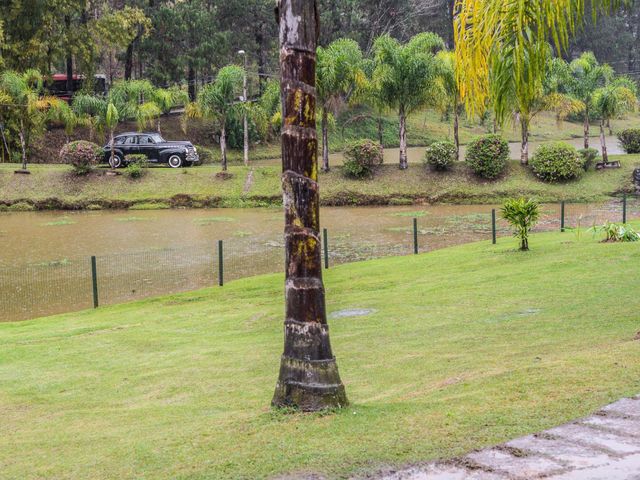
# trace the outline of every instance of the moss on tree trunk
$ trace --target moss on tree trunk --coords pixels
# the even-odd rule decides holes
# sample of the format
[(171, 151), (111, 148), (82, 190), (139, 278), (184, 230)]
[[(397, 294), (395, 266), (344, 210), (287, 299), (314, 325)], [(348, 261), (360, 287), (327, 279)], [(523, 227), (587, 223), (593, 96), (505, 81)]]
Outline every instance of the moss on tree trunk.
[(282, 152), (283, 170), (282, 181), (285, 216), (286, 299), (284, 352), (282, 356), (279, 377), (272, 402), (275, 407), (289, 406), (308, 412), (347, 405), (347, 398), (330, 345), (325, 306), (325, 293), (322, 279), (321, 248), (319, 232), (319, 204), (316, 117), (315, 76), (318, 27), (318, 15), (316, 2), (307, 0), (280, 0), (278, 6), (280, 33), (281, 98), (283, 103)]

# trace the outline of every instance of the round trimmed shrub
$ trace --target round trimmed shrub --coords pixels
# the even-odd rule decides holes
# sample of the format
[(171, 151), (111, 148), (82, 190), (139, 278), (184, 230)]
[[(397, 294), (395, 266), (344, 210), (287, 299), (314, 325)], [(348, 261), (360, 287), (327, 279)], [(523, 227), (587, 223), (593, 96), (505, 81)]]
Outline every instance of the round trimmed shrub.
[(623, 148), (627, 154), (635, 154), (640, 153), (640, 129), (626, 129), (618, 134), (618, 138)]
[(465, 160), (474, 173), (486, 179), (495, 179), (505, 170), (510, 151), (508, 142), (499, 135), (491, 134), (476, 138), (468, 147)]
[(147, 170), (148, 162), (146, 155), (140, 154), (125, 155), (125, 162), (127, 165), (125, 171), (125, 175), (132, 179), (137, 179), (141, 178), (145, 175)]
[(586, 149), (582, 149), (578, 150), (578, 153), (582, 159), (583, 163), (583, 167), (584, 171), (588, 171), (596, 162), (600, 154), (598, 150), (594, 148), (588, 148)]
[(440, 142), (436, 142), (429, 146), (425, 152), (424, 163), (433, 170), (444, 171), (446, 170), (456, 161), (457, 155), (455, 144), (449, 141), (444, 141)]
[(554, 182), (565, 181), (576, 178), (582, 175), (584, 171), (584, 161), (573, 146), (562, 142), (554, 142), (544, 144), (538, 147), (531, 161), (531, 167), (536, 176), (547, 182)]
[(68, 143), (63, 146), (59, 154), (62, 162), (72, 166), (76, 174), (81, 175), (89, 173), (98, 162), (103, 153), (103, 149), (98, 145), (91, 142), (81, 140)]
[(345, 174), (350, 177), (357, 178), (363, 178), (371, 175), (375, 167), (383, 163), (383, 148), (379, 143), (369, 139), (354, 141), (345, 148), (343, 164)]

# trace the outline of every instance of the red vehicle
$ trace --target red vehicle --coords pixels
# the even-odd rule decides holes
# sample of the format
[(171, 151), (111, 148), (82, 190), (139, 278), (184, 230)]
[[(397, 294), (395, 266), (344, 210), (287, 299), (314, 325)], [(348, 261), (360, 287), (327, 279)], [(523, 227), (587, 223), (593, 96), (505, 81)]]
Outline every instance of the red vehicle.
[[(70, 102), (74, 94), (82, 89), (86, 80), (86, 76), (74, 74), (72, 78), (72, 88), (70, 92), (67, 87), (67, 74), (54, 74), (45, 83), (45, 88), (50, 94)], [(99, 94), (106, 94), (107, 92), (105, 75), (94, 75), (94, 93)]]

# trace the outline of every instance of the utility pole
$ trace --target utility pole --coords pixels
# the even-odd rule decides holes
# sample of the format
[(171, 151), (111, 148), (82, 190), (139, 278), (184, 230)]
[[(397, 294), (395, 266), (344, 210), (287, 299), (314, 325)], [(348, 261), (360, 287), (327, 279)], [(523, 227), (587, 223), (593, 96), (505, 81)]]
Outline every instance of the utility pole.
[(247, 83), (247, 56), (245, 50), (239, 50), (238, 54), (243, 56), (244, 60), (244, 66), (243, 89), (243, 100), (245, 108), (243, 121), (244, 147), (243, 158), (245, 166), (248, 166), (249, 160), (249, 141), (248, 122), (247, 113), (246, 109), (248, 100)]

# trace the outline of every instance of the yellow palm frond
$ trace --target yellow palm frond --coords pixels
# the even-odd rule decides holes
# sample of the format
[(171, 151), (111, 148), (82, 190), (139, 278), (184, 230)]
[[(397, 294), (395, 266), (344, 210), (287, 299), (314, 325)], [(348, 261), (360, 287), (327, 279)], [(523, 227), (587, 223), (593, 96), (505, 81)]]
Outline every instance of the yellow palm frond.
[[(469, 113), (480, 113), (487, 103), (490, 91), (490, 71), (497, 57), (510, 57), (512, 81), (522, 88), (535, 88), (535, 83), (544, 76), (546, 64), (541, 46), (551, 39), (559, 51), (567, 46), (569, 38), (582, 23), (585, 13), (585, 0), (539, 0), (535, 1), (493, 0), (455, 0), (454, 36), (456, 48), (457, 78), (461, 95)], [(593, 13), (607, 12), (625, 0), (592, 0)]]

